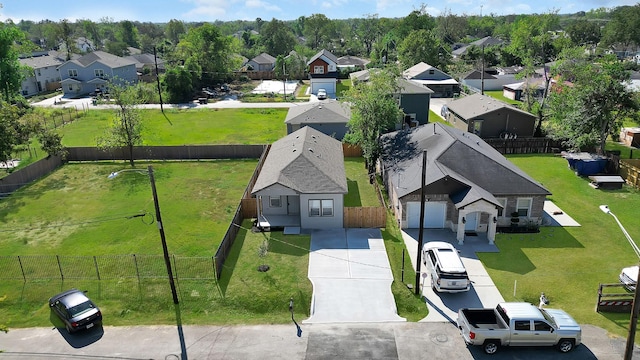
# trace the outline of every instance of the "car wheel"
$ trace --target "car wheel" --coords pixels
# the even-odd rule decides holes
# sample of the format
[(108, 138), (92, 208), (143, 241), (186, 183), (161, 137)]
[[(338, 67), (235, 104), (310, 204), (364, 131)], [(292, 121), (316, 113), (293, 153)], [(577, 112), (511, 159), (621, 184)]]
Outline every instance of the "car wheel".
[(574, 344), (573, 340), (567, 339), (561, 339), (558, 344), (557, 346), (559, 351), (563, 353), (566, 353), (570, 351), (574, 348)]
[(486, 340), (484, 344), (483, 345), (483, 349), (485, 353), (490, 355), (495, 354), (498, 350), (499, 346), (496, 340)]

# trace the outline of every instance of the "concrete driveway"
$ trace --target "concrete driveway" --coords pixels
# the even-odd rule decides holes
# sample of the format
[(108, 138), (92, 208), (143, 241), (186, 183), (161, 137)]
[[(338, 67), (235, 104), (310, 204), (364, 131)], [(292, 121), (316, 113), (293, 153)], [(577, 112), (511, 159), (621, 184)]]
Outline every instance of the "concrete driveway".
[[(428, 315), (420, 322), (456, 322), (458, 309), (465, 307), (473, 308), (494, 307), (504, 299), (491, 279), (477, 256), (475, 252), (498, 252), (496, 245), (489, 245), (485, 234), (479, 233), (475, 236), (466, 236), (463, 245), (458, 245), (455, 233), (447, 229), (424, 229), (423, 243), (436, 240), (448, 242), (454, 245), (458, 251), (472, 283), (471, 291), (460, 293), (435, 293), (431, 287), (431, 281), (424, 268), (421, 269), (421, 292), (429, 310)], [(414, 272), (417, 256), (419, 229), (403, 229), (403, 238), (410, 258), (411, 266)]]
[(316, 230), (311, 235), (311, 252), (309, 256), (309, 278), (313, 285), (313, 293), (310, 318), (302, 322), (308, 324), (323, 323), (407, 321), (398, 316), (394, 298), (391, 291), (391, 285), (393, 278), (382, 236), (379, 229), (331, 229), (329, 230)]

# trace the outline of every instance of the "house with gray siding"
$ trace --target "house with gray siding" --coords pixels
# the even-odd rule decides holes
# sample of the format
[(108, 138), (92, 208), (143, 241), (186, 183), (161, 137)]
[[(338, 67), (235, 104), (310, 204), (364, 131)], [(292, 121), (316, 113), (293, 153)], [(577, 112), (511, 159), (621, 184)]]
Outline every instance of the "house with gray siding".
[(430, 65), (423, 62), (421, 62), (405, 70), (402, 75), (405, 79), (410, 80), (422, 86), (427, 87), (433, 91), (432, 97), (444, 97), (451, 98), (455, 93), (459, 93), (459, 83), (448, 74)]
[(348, 193), (343, 151), (341, 142), (309, 126), (305, 126), (272, 144), (251, 193), (257, 200), (257, 224), (260, 228), (267, 229), (276, 228), (309, 229), (343, 228), (344, 195)]
[(58, 66), (62, 64), (64, 61), (57, 52), (53, 51), (41, 52), (34, 53), (27, 57), (21, 57), (18, 62), (24, 66), (29, 68), (29, 72), (24, 78), (21, 85), (21, 94), (24, 96), (32, 96), (45, 91), (53, 91), (60, 87), (60, 76), (58, 70)]
[(136, 62), (114, 55), (101, 51), (96, 51), (85, 55), (77, 59), (69, 60), (58, 67), (58, 71), (60, 75), (63, 92), (65, 97), (74, 97), (86, 95), (99, 89), (105, 92), (108, 81), (113, 81), (118, 84), (133, 84), (137, 82)]
[(251, 71), (273, 71), (276, 63), (276, 58), (266, 53), (262, 53), (248, 61), (247, 64), (250, 67)]
[(349, 105), (336, 100), (328, 99), (329, 100), (318, 102), (311, 102), (303, 105), (290, 107), (285, 120), (288, 135), (306, 126), (311, 127), (329, 136), (341, 141), (344, 137), (348, 130), (347, 125), (351, 117), (351, 111)]
[(398, 91), (394, 96), (397, 100), (400, 107), (405, 115), (403, 124), (410, 126), (414, 126), (427, 124), (429, 119), (429, 109), (431, 97), (434, 92), (430, 88), (422, 86), (406, 79), (399, 78), (397, 81)]
[(457, 99), (448, 103), (448, 115), (444, 118), (456, 128), (473, 133), (482, 138), (501, 138), (530, 137), (534, 135), (536, 121), (536, 117), (532, 114), (517, 108), (494, 98), (476, 93), (472, 95)]
[[(510, 226), (513, 212), (518, 214), (519, 224), (541, 224), (545, 199), (551, 192), (524, 172), (476, 135), (438, 123), (430, 124), (386, 134), (382, 138), (383, 150), (378, 169), (382, 176), (397, 222), (401, 228), (426, 228), (449, 229), (455, 232), (458, 241), (461, 245), (466, 237), (479, 232), (485, 233), (490, 243), (494, 241), (497, 228), (501, 226)], [(423, 152), (427, 154), (424, 213), (424, 223), (420, 224)]]

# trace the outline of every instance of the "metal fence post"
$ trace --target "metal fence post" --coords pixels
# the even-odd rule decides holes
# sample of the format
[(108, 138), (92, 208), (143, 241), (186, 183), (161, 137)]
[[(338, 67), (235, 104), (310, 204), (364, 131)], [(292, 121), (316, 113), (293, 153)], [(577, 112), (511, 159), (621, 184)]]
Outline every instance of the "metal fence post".
[(26, 282), (26, 278), (22, 262), (20, 256), (17, 256), (18, 260), (21, 270), (22, 275), (23, 277), (23, 281)]
[(56, 255), (56, 258), (60, 273), (61, 276), (61, 280), (64, 281), (64, 276), (61, 265), (59, 257), (59, 255)]
[(138, 267), (137, 258), (135, 254), (132, 254), (134, 261), (135, 268), (136, 270), (136, 275), (140, 286), (140, 278), (139, 271)]
[(97, 275), (97, 277), (99, 281), (101, 280), (98, 266), (96, 256), (93, 256), (94, 263)]

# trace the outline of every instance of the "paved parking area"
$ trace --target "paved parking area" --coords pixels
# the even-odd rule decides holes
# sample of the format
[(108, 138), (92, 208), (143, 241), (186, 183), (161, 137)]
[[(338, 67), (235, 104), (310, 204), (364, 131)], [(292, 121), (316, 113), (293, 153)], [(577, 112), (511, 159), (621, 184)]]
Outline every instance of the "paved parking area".
[[(423, 242), (438, 240), (451, 243), (458, 249), (470, 279), (473, 283), (470, 291), (462, 293), (436, 293), (432, 290), (430, 277), (426, 276), (425, 269), (420, 269), (422, 276), (421, 291), (429, 312), (422, 322), (455, 322), (457, 318), (457, 313), (460, 308), (467, 307), (494, 307), (505, 300), (500, 293), (477, 257), (475, 252), (498, 252), (497, 246), (489, 244), (485, 234), (479, 232), (477, 236), (466, 236), (463, 245), (459, 245), (455, 233), (447, 229), (425, 229), (423, 235)], [(409, 269), (415, 271), (417, 256), (419, 229), (403, 229), (403, 236), (411, 264)]]
[(397, 315), (397, 310), (391, 288), (393, 278), (382, 236), (379, 229), (331, 229), (314, 231), (311, 236), (311, 252), (309, 256), (309, 278), (313, 284), (313, 293), (311, 307), (311, 316), (302, 322), (307, 324), (357, 322), (374, 322), (407, 321)]

